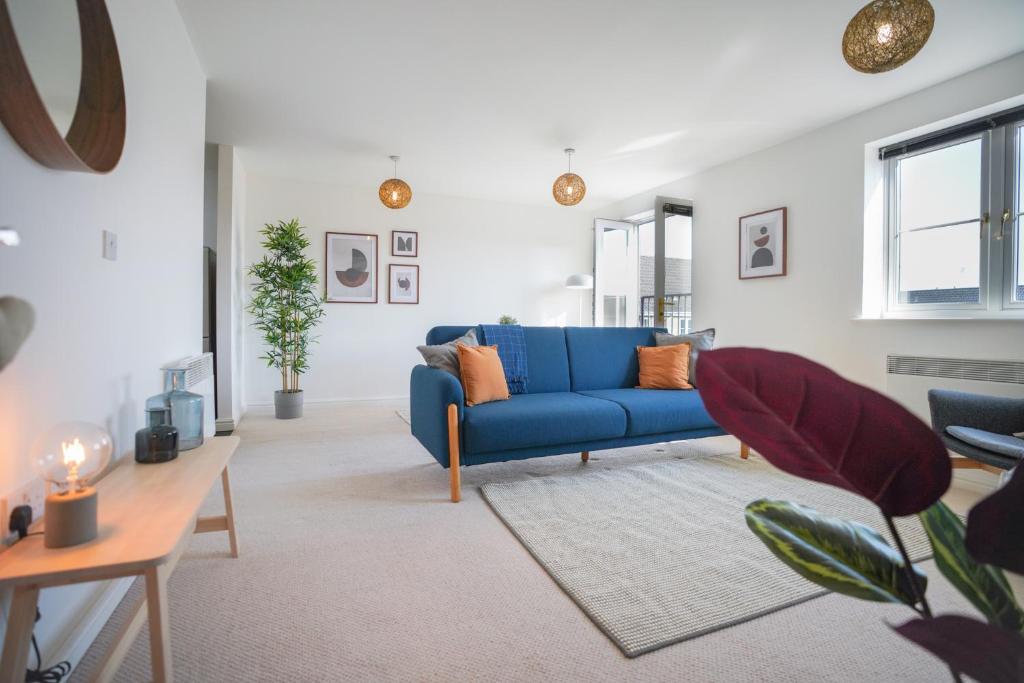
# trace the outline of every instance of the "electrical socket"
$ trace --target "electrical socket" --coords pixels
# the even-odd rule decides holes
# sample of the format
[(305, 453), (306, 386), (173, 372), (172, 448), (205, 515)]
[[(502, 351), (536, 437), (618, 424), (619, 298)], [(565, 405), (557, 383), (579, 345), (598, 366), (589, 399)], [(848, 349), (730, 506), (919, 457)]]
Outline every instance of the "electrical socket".
[(34, 479), (21, 487), (11, 492), (0, 501), (0, 523), (2, 523), (2, 531), (0, 535), (5, 538), (10, 534), (7, 527), (11, 511), (19, 505), (29, 505), (32, 509), (33, 525), (43, 518), (46, 493), (46, 483), (41, 479)]

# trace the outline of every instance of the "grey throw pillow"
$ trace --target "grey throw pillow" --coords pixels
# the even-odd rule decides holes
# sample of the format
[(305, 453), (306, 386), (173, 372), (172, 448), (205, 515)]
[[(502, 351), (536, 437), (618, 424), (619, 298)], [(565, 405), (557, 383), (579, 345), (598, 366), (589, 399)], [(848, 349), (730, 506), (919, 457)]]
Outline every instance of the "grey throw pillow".
[(1024, 458), (1024, 440), (1013, 436), (995, 433), (973, 428), (961, 426), (947, 426), (946, 432), (956, 438), (979, 448), (1011, 457)]
[(469, 347), (479, 346), (475, 328), (471, 328), (461, 337), (445, 344), (435, 345), (421, 345), (416, 347), (429, 367), (445, 371), (460, 379), (460, 370), (456, 345), (460, 343)]
[(696, 387), (696, 370), (699, 353), (703, 351), (712, 350), (715, 336), (715, 327), (683, 335), (675, 335), (659, 332), (655, 333), (656, 346), (669, 346), (687, 343), (691, 344), (688, 373), (690, 384)]

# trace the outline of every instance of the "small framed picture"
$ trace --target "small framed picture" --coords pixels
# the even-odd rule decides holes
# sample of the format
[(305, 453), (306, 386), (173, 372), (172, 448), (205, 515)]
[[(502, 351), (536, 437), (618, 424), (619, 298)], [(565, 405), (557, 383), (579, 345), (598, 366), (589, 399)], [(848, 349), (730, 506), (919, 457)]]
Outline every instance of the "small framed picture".
[(419, 265), (389, 264), (389, 279), (388, 302), (394, 304), (419, 304)]
[(378, 243), (378, 236), (373, 234), (327, 232), (325, 244), (325, 300), (330, 303), (377, 303)]
[(391, 232), (392, 238), (391, 255), (398, 257), (418, 257), (418, 233), (411, 231), (400, 231), (394, 230)]
[(783, 207), (741, 217), (739, 221), (739, 279), (751, 279), (787, 275), (787, 208)]

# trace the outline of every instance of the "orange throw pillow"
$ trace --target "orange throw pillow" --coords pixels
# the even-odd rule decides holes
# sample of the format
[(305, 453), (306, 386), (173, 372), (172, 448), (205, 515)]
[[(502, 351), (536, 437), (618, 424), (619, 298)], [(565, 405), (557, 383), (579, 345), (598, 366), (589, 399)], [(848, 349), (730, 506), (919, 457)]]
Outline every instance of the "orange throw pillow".
[(637, 351), (639, 363), (639, 383), (638, 388), (655, 389), (694, 389), (688, 380), (689, 357), (691, 346), (688, 342), (671, 346), (655, 347), (637, 346)]
[(498, 355), (496, 345), (471, 347), (457, 343), (461, 380), (464, 390), (467, 406), (472, 406), (493, 401), (508, 400), (510, 396), (501, 361)]

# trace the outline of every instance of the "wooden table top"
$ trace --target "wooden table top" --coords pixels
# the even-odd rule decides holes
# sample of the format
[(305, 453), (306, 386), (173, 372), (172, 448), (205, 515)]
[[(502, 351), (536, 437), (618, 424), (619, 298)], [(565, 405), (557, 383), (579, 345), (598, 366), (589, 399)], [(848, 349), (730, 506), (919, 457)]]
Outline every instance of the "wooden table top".
[(139, 464), (129, 457), (95, 485), (98, 492), (98, 537), (90, 542), (66, 548), (46, 549), (41, 535), (28, 536), (0, 555), (0, 587), (18, 584), (56, 585), (88, 580), (92, 577), (136, 573), (168, 561), (185, 537), (192, 535), (200, 506), (230, 460), (239, 442), (238, 436), (208, 438), (200, 448), (182, 452), (175, 461), (157, 464)]

